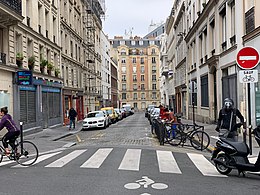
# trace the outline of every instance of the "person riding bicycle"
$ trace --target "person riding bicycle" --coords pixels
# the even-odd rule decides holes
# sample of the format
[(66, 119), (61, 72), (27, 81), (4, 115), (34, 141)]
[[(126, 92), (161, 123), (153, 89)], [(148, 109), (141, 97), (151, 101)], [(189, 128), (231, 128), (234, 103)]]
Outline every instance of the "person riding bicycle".
[[(223, 108), (219, 111), (219, 116), (217, 125), (216, 130), (218, 132), (220, 132), (220, 129), (224, 129), (225, 130), (224, 137), (225, 137), (227, 133), (227, 138), (230, 138), (234, 140), (234, 141), (238, 141), (238, 134), (236, 126), (236, 117), (238, 117), (243, 125), (244, 130), (245, 129), (245, 125), (244, 118), (241, 113), (237, 108), (234, 108), (234, 103), (232, 99), (230, 98), (225, 98), (224, 100), (224, 104)], [(220, 136), (222, 136), (221, 134)]]
[(2, 130), (5, 126), (8, 131), (3, 137), (2, 140), (3, 145), (5, 149), (5, 154), (8, 155), (10, 154), (10, 152), (8, 148), (8, 140), (11, 147), (14, 148), (14, 143), (9, 141), (15, 140), (14, 139), (14, 138), (20, 135), (20, 130), (16, 125), (13, 120), (10, 114), (8, 114), (8, 108), (6, 107), (2, 107), (0, 111), (0, 116), (2, 116), (0, 123), (0, 130)]

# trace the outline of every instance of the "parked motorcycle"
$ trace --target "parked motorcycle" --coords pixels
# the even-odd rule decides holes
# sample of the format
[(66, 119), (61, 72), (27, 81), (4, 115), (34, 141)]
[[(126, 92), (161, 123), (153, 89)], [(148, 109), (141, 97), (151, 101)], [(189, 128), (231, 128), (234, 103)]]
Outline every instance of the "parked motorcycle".
[[(248, 157), (248, 156), (250, 152), (249, 148), (247, 144), (243, 142), (234, 142), (224, 138), (218, 138), (215, 149), (212, 154), (212, 158), (211, 158), (215, 164), (217, 171), (222, 174), (225, 175), (229, 174), (232, 170), (233, 169), (237, 169), (238, 171), (238, 176), (242, 173), (245, 178), (245, 171), (255, 172), (259, 172), (260, 170), (260, 152), (259, 152), (257, 160), (254, 164), (249, 162)], [(260, 126), (259, 126), (253, 130), (252, 134), (254, 134), (256, 140), (259, 146), (260, 146)]]

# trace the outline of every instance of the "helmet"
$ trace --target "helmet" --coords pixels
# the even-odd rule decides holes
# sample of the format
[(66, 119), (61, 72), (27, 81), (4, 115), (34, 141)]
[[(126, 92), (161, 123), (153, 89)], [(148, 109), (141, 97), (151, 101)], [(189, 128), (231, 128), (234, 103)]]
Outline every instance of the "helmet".
[(233, 108), (234, 103), (232, 99), (230, 98), (225, 98), (224, 101), (224, 108), (227, 110), (229, 110)]

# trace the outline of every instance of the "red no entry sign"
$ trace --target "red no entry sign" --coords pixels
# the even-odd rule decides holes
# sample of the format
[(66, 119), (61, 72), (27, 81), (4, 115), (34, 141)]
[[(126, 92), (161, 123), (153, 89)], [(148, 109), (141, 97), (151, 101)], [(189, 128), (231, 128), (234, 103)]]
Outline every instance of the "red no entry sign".
[(259, 61), (259, 54), (257, 50), (255, 48), (251, 47), (244, 47), (237, 53), (237, 57), (236, 60), (239, 67), (243, 69), (252, 69), (256, 67), (258, 65)]

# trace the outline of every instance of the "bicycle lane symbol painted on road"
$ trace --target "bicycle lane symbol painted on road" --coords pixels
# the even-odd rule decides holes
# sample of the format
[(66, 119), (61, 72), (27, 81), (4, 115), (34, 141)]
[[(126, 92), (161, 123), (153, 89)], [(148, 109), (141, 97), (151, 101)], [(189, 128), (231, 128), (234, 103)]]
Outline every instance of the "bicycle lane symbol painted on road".
[[(155, 181), (151, 179), (146, 176), (142, 176), (142, 179), (136, 181), (132, 183), (128, 183), (124, 185), (125, 188), (131, 190), (139, 189), (142, 185), (144, 188), (148, 188), (150, 185), (153, 189), (162, 190), (167, 189), (168, 187), (168, 185), (163, 183), (155, 183)], [(143, 193), (145, 194), (140, 194), (143, 195), (151, 195), (147, 193)]]

